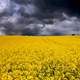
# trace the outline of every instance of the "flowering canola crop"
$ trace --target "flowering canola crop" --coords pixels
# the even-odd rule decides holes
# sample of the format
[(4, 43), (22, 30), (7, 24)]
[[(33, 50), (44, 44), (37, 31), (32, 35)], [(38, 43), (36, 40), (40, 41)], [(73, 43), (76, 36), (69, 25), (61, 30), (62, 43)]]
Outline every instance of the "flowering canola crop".
[(80, 37), (78, 36), (63, 36), (57, 37), (58, 36), (51, 37), (53, 36), (45, 37), (30, 37), (26, 36), (26, 37), (15, 36), (9, 37), (11, 36), (1, 36), (0, 39), (0, 80), (80, 80)]

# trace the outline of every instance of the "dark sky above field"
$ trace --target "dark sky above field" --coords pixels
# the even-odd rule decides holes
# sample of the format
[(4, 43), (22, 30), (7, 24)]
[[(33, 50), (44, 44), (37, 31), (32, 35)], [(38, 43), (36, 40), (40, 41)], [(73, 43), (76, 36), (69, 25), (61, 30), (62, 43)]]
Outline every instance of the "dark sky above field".
[(33, 35), (33, 36), (38, 35), (66, 35), (71, 34), (69, 35), (74, 34), (80, 34), (80, 4), (79, 0), (0, 0), (0, 35), (30, 35), (28, 36)]

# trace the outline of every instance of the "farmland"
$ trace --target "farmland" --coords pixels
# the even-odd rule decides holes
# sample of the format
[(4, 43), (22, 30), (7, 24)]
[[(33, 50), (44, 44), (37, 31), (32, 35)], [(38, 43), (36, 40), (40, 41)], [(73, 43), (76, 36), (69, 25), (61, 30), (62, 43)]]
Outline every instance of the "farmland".
[(48, 36), (42, 37), (43, 36), (38, 37), (34, 36), (36, 37), (29, 36), (31, 37), (25, 36), (26, 37), (22, 36), (23, 37), (17, 36), (11, 36), (13, 37), (7, 36), (1, 36), (0, 39), (0, 80), (80, 80), (80, 37), (78, 36), (62, 36), (56, 37), (58, 36), (51, 37), (53, 36), (46, 37)]

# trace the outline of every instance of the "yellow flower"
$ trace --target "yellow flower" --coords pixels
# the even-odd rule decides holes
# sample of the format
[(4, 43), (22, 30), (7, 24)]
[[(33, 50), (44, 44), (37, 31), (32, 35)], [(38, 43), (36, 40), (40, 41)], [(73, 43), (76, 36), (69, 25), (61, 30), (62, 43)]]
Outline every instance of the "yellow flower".
[(80, 46), (80, 38), (76, 36), (74, 37), (58, 37), (54, 36), (56, 37), (0, 37), (0, 79), (3, 80), (80, 80)]

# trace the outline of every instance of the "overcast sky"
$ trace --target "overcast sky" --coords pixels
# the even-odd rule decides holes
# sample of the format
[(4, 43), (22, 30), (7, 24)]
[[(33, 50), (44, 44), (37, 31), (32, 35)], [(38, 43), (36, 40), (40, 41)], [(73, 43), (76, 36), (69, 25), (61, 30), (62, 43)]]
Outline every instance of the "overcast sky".
[(65, 35), (78, 34), (79, 36), (80, 32), (80, 3), (79, 4), (78, 0), (0, 0), (0, 35), (27, 35), (32, 36), (30, 35), (34, 36), (39, 35), (37, 36), (42, 35)]

